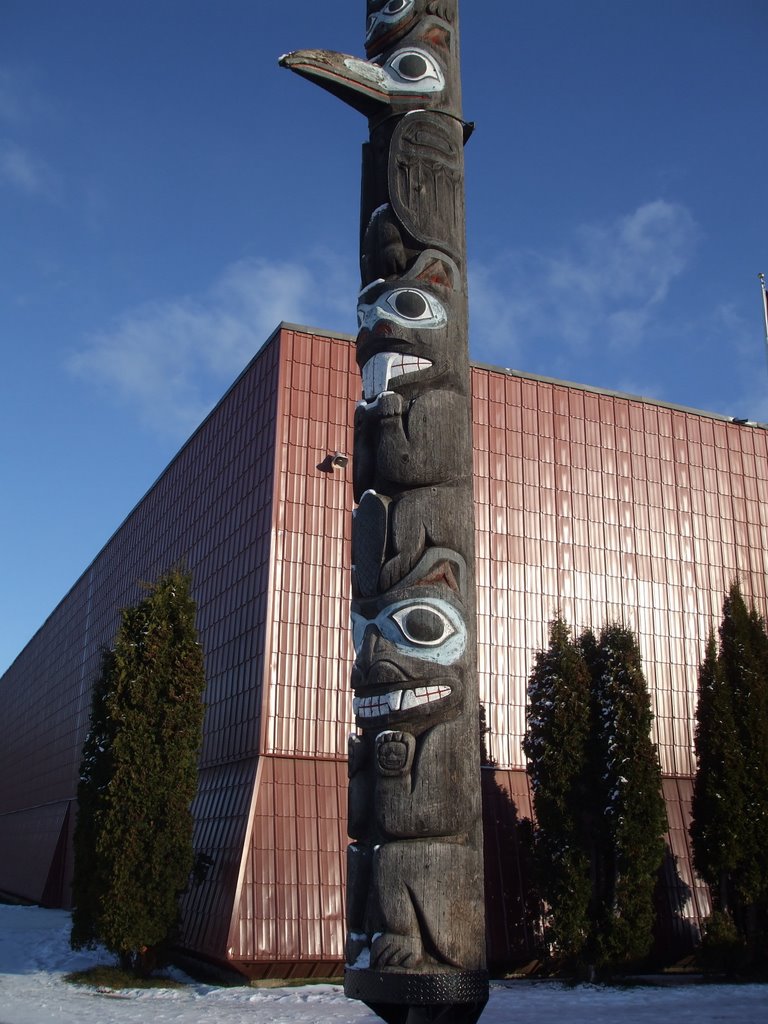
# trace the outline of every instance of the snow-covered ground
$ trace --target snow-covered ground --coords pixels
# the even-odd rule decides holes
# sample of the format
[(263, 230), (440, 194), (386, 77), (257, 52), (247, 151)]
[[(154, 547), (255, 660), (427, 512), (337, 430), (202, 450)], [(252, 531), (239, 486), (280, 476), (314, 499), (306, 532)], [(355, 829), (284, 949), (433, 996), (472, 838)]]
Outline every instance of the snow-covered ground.
[[(109, 961), (107, 955), (96, 952), (74, 953), (69, 949), (69, 914), (63, 911), (0, 905), (0, 1024), (322, 1024), (373, 1024), (378, 1020), (364, 1005), (347, 1000), (338, 986), (320, 985), (281, 989), (223, 988), (192, 982), (180, 989), (131, 990), (113, 994), (68, 984), (62, 979), (66, 973)], [(570, 988), (551, 982), (520, 982), (492, 984), (490, 1000), (480, 1024), (641, 1024), (671, 1021), (677, 1024), (763, 1024), (768, 1021), (768, 986), (699, 985), (687, 984), (671, 987), (617, 989), (586, 986)]]

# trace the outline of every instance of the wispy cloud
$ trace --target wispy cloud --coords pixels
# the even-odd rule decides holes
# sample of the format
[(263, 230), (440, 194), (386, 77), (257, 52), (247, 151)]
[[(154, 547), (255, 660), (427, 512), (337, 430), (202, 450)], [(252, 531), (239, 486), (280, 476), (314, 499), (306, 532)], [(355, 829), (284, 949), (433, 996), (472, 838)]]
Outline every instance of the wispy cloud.
[(55, 175), (46, 163), (32, 155), (29, 151), (9, 139), (0, 139), (0, 184), (10, 186), (32, 197), (53, 199), (55, 186)]
[(343, 314), (349, 329), (353, 329), (355, 284), (353, 269), (328, 251), (312, 253), (305, 262), (292, 261), (242, 260), (229, 265), (205, 293), (199, 297), (187, 296), (149, 304), (122, 313), (112, 326), (88, 338), (82, 348), (71, 356), (68, 362), (70, 372), (107, 390), (134, 410), (145, 425), (181, 437), (194, 427), (281, 320), (318, 325), (325, 323), (337, 329)]
[(478, 263), (470, 273), (472, 352), (480, 358), (508, 364), (543, 346), (585, 354), (599, 350), (630, 350), (637, 346), (660, 310), (676, 278), (686, 269), (693, 255), (700, 232), (692, 215), (684, 205), (657, 199), (610, 223), (581, 225), (557, 252), (511, 250), (492, 263)]
[(9, 187), (30, 197), (50, 199), (54, 198), (56, 183), (56, 175), (48, 163), (39, 157), (29, 145), (19, 143), (19, 139), (30, 123), (45, 115), (45, 107), (35, 91), (28, 74), (0, 65), (0, 125), (4, 125), (4, 133), (0, 138), (0, 187)]

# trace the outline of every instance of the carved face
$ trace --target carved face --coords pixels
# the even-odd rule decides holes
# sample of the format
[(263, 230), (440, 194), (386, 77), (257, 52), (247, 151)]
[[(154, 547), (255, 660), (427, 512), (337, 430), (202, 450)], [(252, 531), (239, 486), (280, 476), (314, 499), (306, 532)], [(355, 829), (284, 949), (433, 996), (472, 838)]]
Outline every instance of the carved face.
[(379, 53), (385, 48), (400, 39), (410, 28), (425, 5), (422, 0), (374, 0), (368, 0), (365, 46), (367, 55), (371, 57)]
[[(442, 302), (434, 295), (421, 288), (404, 285), (392, 288), (376, 283), (362, 292), (358, 304), (358, 358), (363, 381), (363, 396), (365, 401), (370, 402), (383, 392), (391, 389), (391, 385), (397, 378), (429, 370), (435, 361), (424, 354), (416, 354), (417, 350), (430, 350), (432, 346), (425, 344), (426, 338), (421, 332), (438, 332), (448, 324), (448, 314)], [(418, 337), (414, 336), (414, 328), (418, 330)]]
[(371, 599), (354, 601), (352, 613), (352, 628), (356, 656), (352, 672), (352, 684), (355, 694), (353, 705), (359, 727), (404, 727), (419, 730), (458, 714), (463, 698), (468, 639), (464, 608), (458, 593), (439, 576), (420, 582), (418, 569), (387, 593)]
[(445, 28), (456, 20), (456, 0), (367, 0), (367, 19), (365, 45), (367, 56), (372, 58), (393, 47), (405, 37), (429, 11), (429, 19), (432, 24), (442, 23)]
[(414, 269), (413, 276), (404, 277), (396, 284), (376, 280), (359, 295), (358, 310), (357, 362), (362, 376), (364, 401), (371, 402), (384, 392), (396, 389), (401, 391), (411, 385), (449, 386), (446, 375), (453, 355), (447, 350), (452, 326), (462, 323), (460, 314), (453, 308), (458, 298), (452, 291), (453, 275), (444, 258), (433, 259), (429, 254), (424, 254)]

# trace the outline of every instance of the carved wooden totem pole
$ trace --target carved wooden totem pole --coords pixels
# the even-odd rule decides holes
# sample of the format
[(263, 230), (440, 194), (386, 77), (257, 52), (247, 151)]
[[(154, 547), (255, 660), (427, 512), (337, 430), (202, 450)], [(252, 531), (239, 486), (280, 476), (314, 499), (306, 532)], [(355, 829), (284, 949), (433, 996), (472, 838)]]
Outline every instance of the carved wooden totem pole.
[(349, 741), (349, 830), (345, 991), (392, 1024), (434, 1021), (475, 1024), (489, 995), (485, 958), (477, 677), (471, 419), (468, 359), (463, 147), (470, 128), (461, 121), (458, 0), (367, 0), (366, 60), (329, 51), (297, 51), (281, 58), (281, 64), (328, 90), (368, 117), (370, 138), (363, 150), (358, 354), (363, 394), (355, 413), (352, 614), (355, 656), (352, 677), (357, 732)]

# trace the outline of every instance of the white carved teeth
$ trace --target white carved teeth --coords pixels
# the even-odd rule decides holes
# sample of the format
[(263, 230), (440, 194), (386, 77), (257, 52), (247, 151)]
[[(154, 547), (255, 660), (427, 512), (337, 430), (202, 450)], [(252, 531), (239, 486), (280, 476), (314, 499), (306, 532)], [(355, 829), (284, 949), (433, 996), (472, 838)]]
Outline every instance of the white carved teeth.
[(389, 692), (369, 697), (353, 699), (353, 709), (356, 716), (361, 717), (376, 717), (400, 710), (403, 694), (403, 690), (394, 690)]
[(451, 694), (451, 687), (443, 685), (433, 685), (405, 691), (401, 705), (401, 710), (404, 710), (441, 700), (447, 697)]
[(396, 711), (410, 709), (445, 699), (451, 694), (451, 687), (446, 685), (435, 685), (406, 690), (396, 690), (370, 697), (354, 698), (353, 703), (354, 714), (359, 718), (376, 718)]
[(391, 380), (408, 373), (427, 369), (432, 366), (431, 361), (420, 357), (401, 353), (389, 352), (382, 352), (375, 355), (365, 363), (362, 369), (363, 392), (366, 402), (370, 402), (387, 390)]

